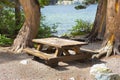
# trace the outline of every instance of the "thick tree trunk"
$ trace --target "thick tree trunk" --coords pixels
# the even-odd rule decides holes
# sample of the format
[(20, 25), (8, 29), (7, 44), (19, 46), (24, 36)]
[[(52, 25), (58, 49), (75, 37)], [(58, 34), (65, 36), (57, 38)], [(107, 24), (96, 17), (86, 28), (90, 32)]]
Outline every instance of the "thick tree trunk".
[(104, 41), (103, 46), (99, 51), (99, 54), (93, 56), (93, 57), (97, 57), (98, 58), (102, 56), (104, 54), (106, 54), (106, 57), (110, 56), (112, 53), (117, 54), (115, 53), (120, 54), (120, 33), (119, 35), (120, 31), (120, 18), (119, 20), (120, 14), (120, 0), (107, 0), (107, 9), (106, 22), (106, 26), (105, 37)]
[(12, 49), (11, 50), (17, 53), (20, 53), (21, 52), (23, 48), (32, 46), (32, 44), (31, 40), (37, 36), (35, 35), (37, 35), (40, 22), (40, 8), (39, 4), (37, 0), (19, 0), (21, 5), (22, 5), (25, 15), (25, 21), (22, 28), (20, 30), (15, 40), (14, 41), (13, 46), (12, 44)]
[(91, 33), (86, 37), (88, 41), (93, 41), (97, 39), (103, 39), (106, 27), (106, 6), (107, 2), (104, 0), (99, 0), (99, 2), (96, 15), (93, 27)]
[(115, 38), (114, 51), (114, 53), (120, 54), (120, 0), (116, 0), (115, 7), (116, 16), (115, 17), (115, 33), (114, 31)]

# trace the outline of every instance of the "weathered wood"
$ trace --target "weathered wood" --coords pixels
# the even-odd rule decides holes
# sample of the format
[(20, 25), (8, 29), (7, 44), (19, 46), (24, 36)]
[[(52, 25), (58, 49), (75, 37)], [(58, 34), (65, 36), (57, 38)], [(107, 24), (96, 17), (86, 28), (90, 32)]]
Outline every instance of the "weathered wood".
[[(43, 39), (33, 39), (32, 41), (38, 44), (37, 50), (33, 50), (28, 48), (24, 49), (24, 50), (30, 54), (31, 54), (45, 60), (46, 63), (51, 66), (55, 66), (59, 64), (57, 63), (60, 61), (69, 61), (85, 59), (91, 58), (91, 54), (85, 53), (85, 54), (80, 52), (80, 47), (81, 45), (85, 45), (89, 43), (76, 41), (66, 39), (56, 38), (45, 38)], [(39, 51), (38, 51), (40, 47), (39, 43), (40, 44), (47, 45), (49, 46), (47, 50), (45, 51), (51, 51), (54, 47), (55, 51), (54, 54), (50, 55), (52, 54), (49, 54), (41, 52), (43, 50)], [(71, 50), (75, 51), (76, 54), (72, 55), (73, 54), (69, 54), (71, 53), (67, 50)]]
[(37, 44), (37, 50), (39, 51), (43, 48), (43, 44), (39, 44), (41, 43)]
[(29, 48), (26, 48), (23, 50), (29, 54), (33, 55), (42, 59), (44, 59), (46, 64), (52, 67), (56, 67), (58, 64), (58, 62), (62, 61), (64, 61), (62, 62), (67, 61), (80, 60), (91, 58), (92, 55), (90, 54), (84, 53), (86, 54), (83, 53), (75, 55), (67, 55), (59, 56), (55, 56), (52, 54), (47, 54), (43, 52), (33, 49)]
[(64, 56), (60, 56), (53, 59), (56, 59), (58, 61), (64, 61), (62, 62), (67, 61), (80, 60), (86, 59), (90, 59), (92, 55), (85, 53), (87, 54), (81, 53), (83, 54), (76, 55)]
[(49, 45), (50, 46), (58, 47), (59, 48), (71, 46), (79, 46), (89, 44), (86, 42), (82, 42), (70, 40), (66, 39), (56, 38), (45, 38), (43, 39), (33, 39), (32, 41), (36, 43), (40, 43)]
[(61, 56), (63, 52), (61, 48), (56, 48), (55, 54), (56, 58), (57, 56)]
[(90, 53), (95, 54), (100, 53), (97, 51), (88, 49), (82, 48), (80, 48), (80, 52)]
[(66, 54), (63, 55), (68, 56), (70, 55), (67, 49), (63, 49), (62, 47), (62, 51)]
[(46, 61), (44, 62), (51, 67), (55, 67), (58, 66), (58, 62), (60, 62), (56, 59), (58, 58), (52, 58)]
[(56, 57), (51, 54), (47, 54), (43, 52), (33, 49), (29, 48), (26, 48), (23, 50), (29, 54), (33, 55), (42, 59), (49, 60), (51, 58), (53, 58)]
[(74, 48), (73, 46), (73, 50), (77, 53), (75, 54), (80, 54), (80, 47), (76, 46)]

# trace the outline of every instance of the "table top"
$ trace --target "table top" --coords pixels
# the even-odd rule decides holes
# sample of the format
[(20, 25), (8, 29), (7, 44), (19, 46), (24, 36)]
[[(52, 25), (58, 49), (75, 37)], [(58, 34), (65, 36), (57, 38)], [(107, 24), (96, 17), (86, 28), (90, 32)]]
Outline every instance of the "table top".
[(75, 46), (79, 46), (89, 44), (86, 42), (81, 42), (67, 39), (57, 38), (51, 37), (53, 38), (49, 38), (35, 39), (31, 40), (36, 43), (45, 44), (50, 46), (59, 47), (59, 48), (64, 47)]

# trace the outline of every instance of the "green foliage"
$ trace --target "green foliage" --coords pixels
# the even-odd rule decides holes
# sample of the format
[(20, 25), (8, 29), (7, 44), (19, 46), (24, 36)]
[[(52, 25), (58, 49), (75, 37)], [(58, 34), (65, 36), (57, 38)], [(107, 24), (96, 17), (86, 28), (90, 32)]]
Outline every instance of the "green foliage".
[(9, 38), (8, 39), (5, 35), (1, 35), (0, 33), (0, 46), (7, 46), (11, 45), (11, 44), (13, 40)]
[(22, 14), (21, 21), (20, 23), (22, 23), (17, 26), (15, 26), (15, 13), (13, 8), (3, 8), (0, 13), (0, 21), (1, 19), (0, 24), (0, 34), (4, 34), (8, 37), (12, 38), (16, 38), (15, 37), (22, 25), (24, 20), (23, 16)]
[(83, 3), (76, 6), (75, 5), (75, 9), (78, 9), (76, 10), (81, 9), (85, 9), (88, 5), (98, 3), (98, 0), (85, 0), (82, 2)]
[(6, 7), (10, 6), (8, 7), (13, 7), (14, 6), (14, 2), (9, 0), (0, 0), (0, 8)]
[(98, 0), (84, 0), (83, 3), (83, 4), (87, 5), (92, 4), (96, 4), (94, 3), (98, 2)]
[(78, 23), (74, 26), (73, 27), (70, 31), (70, 35), (74, 36), (78, 35), (82, 35), (90, 32), (92, 28), (93, 24), (87, 21), (80, 20), (76, 20), (76, 23)]
[(49, 4), (50, 0), (38, 0), (40, 4), (41, 8), (42, 7)]
[(45, 17), (42, 16), (41, 19), (39, 30), (38, 35), (39, 38), (44, 38), (52, 36), (52, 34), (57, 32), (56, 29), (58, 25), (56, 24), (52, 24), (54, 25), (50, 26), (45, 23), (44, 24)]

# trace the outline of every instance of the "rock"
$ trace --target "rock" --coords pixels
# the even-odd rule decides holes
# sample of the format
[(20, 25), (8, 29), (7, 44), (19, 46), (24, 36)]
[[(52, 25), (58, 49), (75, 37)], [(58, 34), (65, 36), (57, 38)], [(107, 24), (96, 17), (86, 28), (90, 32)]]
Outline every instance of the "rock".
[(69, 78), (69, 80), (76, 80), (74, 79), (76, 78), (73, 77)]
[(96, 74), (95, 79), (96, 80), (120, 80), (120, 76), (118, 74), (112, 73), (99, 73), (101, 74)]
[(96, 64), (92, 66), (90, 70), (90, 74), (94, 76), (97, 74), (102, 73), (108, 73), (112, 72), (106, 65), (102, 63), (103, 64)]
[(28, 64), (28, 60), (24, 60), (20, 61), (20, 63), (24, 65)]
[(90, 74), (94, 77), (94, 80), (120, 80), (120, 76), (118, 74), (112, 73), (112, 71), (104, 64), (96, 64), (92, 66), (90, 70)]

